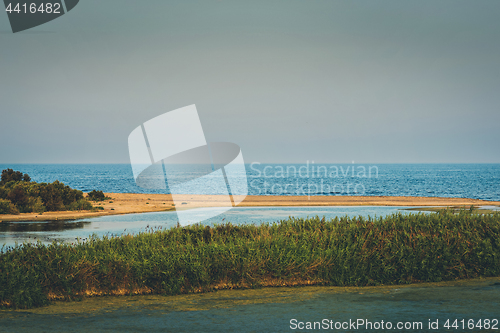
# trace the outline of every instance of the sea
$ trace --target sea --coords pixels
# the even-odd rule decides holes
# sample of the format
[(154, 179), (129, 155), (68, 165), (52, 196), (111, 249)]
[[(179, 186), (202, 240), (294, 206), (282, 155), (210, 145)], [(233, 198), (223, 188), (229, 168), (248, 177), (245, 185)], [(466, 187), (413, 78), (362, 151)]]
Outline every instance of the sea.
[[(370, 196), (411, 196), (467, 198), (500, 201), (500, 164), (317, 164), (308, 161), (301, 164), (273, 164), (251, 163), (245, 165), (249, 195), (281, 195), (285, 196), (308, 195), (345, 196), (353, 195)], [(116, 193), (170, 193), (167, 182), (166, 190), (145, 189), (136, 185), (131, 166), (127, 164), (0, 164), (0, 170), (9, 168), (29, 174), (33, 181), (50, 183), (57, 180), (73, 188), (86, 192), (93, 190)], [(193, 179), (192, 170), (179, 165), (177, 173)]]

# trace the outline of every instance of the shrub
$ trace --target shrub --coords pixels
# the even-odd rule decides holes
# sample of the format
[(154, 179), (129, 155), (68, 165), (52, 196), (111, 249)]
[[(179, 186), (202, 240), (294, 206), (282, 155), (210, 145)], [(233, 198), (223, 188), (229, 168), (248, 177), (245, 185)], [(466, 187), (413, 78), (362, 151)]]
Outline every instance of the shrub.
[(62, 197), (56, 187), (51, 184), (41, 183), (43, 184), (39, 184), (39, 195), (42, 200), (48, 211), (57, 211), (65, 209), (63, 202)]
[(4, 199), (0, 199), (0, 214), (19, 214), (19, 211), (13, 203), (9, 200)]
[(39, 196), (39, 191), (37, 183), (25, 182), (16, 182), (12, 181), (8, 183), (7, 182), (6, 187), (0, 187), (0, 198), (6, 199), (10, 201), (16, 208), (19, 212), (24, 213), (35, 212), (40, 213), (44, 212), (46, 208), (43, 202)]
[(7, 199), (11, 202), (16, 205), (20, 212), (30, 212), (28, 208), (29, 198), (25, 190), (21, 184), (16, 184), (9, 192), (7, 195)]
[(83, 192), (78, 190), (73, 189), (56, 180), (56, 181), (50, 184), (44, 183), (38, 184), (38, 188), (37, 191), (48, 211), (56, 211), (68, 209), (71, 204), (78, 201), (83, 199)]
[(30, 182), (31, 178), (27, 175), (29, 174), (24, 174), (18, 171), (14, 171), (13, 169), (5, 169), (4, 171), (3, 169), (1, 176), (0, 185), (2, 185), (8, 182), (13, 181), (17, 182), (22, 181)]
[(4, 188), (0, 186), (0, 199), (6, 199), (8, 194), (8, 191)]
[(91, 210), (93, 209), (92, 204), (85, 199), (81, 199), (79, 200), (74, 202), (69, 205), (68, 205), (67, 209), (70, 210), (74, 211), (75, 210)]
[(30, 197), (28, 201), (28, 207), (30, 212), (42, 213), (46, 211), (46, 208), (42, 201), (40, 197)]
[(88, 193), (88, 199), (94, 201), (103, 201), (110, 198), (105, 196), (103, 192), (101, 191), (92, 190), (92, 191)]
[(18, 171), (14, 171), (10, 168), (2, 171), (0, 186), (0, 199), (5, 199), (15, 206), (17, 211), (22, 213), (33, 212), (41, 213), (45, 211), (57, 211), (69, 209), (91, 209), (90, 203), (80, 202), (83, 198), (83, 192), (78, 190), (73, 189), (56, 180), (52, 183), (41, 183), (31, 182), (29, 176)]

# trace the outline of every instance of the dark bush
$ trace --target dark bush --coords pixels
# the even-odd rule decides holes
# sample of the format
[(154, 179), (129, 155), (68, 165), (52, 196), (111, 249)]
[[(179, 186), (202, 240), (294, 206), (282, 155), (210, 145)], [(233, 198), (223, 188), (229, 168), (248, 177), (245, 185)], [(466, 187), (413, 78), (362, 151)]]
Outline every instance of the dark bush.
[(7, 195), (7, 199), (11, 201), (10, 202), (14, 203), (21, 213), (22, 212), (31, 212), (28, 209), (29, 198), (25, 190), (21, 184), (16, 184), (9, 192)]
[(110, 198), (106, 197), (102, 191), (98, 191), (94, 190), (88, 193), (88, 199), (94, 201), (102, 201)]
[(56, 180), (56, 181), (50, 184), (44, 183), (39, 184), (39, 194), (44, 204), (49, 211), (55, 211), (67, 209), (69, 208), (69, 205), (73, 203), (83, 199), (83, 192), (78, 190), (71, 189), (70, 187), (63, 184)]
[(42, 200), (48, 211), (57, 211), (65, 209), (62, 197), (56, 186), (51, 185), (53, 184), (41, 183), (43, 184), (39, 184), (39, 195)]
[[(2, 171), (0, 187), (0, 199), (5, 199), (15, 206), (16, 211), (23, 213), (34, 212), (41, 213), (45, 211), (76, 210), (83, 210), (92, 209), (91, 204), (84, 199), (82, 191), (73, 189), (56, 180), (54, 183), (41, 183), (31, 182), (28, 175), (11, 169), (7, 169)], [(6, 202), (3, 207), (7, 207)], [(5, 212), (8, 209), (4, 208)]]
[(8, 182), (13, 181), (17, 182), (22, 181), (30, 182), (32, 180), (31, 179), (28, 174), (24, 174), (18, 171), (14, 171), (13, 169), (7, 169), (3, 170), (1, 175), (0, 186)]

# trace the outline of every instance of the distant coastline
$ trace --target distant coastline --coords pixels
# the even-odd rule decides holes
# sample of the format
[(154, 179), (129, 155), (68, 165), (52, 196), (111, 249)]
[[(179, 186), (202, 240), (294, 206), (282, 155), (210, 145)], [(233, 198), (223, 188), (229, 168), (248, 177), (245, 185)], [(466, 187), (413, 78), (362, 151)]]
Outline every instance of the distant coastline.
[[(237, 206), (241, 207), (292, 206), (392, 206), (425, 207), (435, 206), (440, 207), (463, 207), (468, 208), (472, 206), (500, 206), (500, 201), (490, 201), (474, 199), (458, 198), (428, 197), (394, 196), (276, 196), (259, 196), (249, 195)], [(101, 216), (167, 211), (174, 210), (174, 205), (170, 194), (117, 193), (104, 193), (112, 199), (93, 204), (104, 208), (98, 211), (60, 211), (39, 213), (27, 213), (16, 215), (0, 215), (0, 221), (10, 222), (17, 221), (40, 221), (71, 220)], [(220, 206), (218, 202), (222, 203), (226, 196), (185, 195), (182, 208), (188, 209), (202, 207), (211, 207)]]

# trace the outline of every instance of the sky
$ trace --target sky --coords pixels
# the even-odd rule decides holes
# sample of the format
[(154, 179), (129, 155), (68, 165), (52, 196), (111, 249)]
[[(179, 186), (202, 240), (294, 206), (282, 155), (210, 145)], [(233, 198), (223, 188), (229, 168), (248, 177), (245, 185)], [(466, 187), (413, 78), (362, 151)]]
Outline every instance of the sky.
[(127, 136), (140, 124), (163, 113), (196, 103), (207, 142), (224, 141), (239, 144), (246, 162), (277, 163), (417, 163), (500, 163), (500, 1), (394, 1), (260, 0), (248, 1), (82, 0), (72, 11), (50, 22), (22, 32), (12, 33), (6, 13), (0, 13), (0, 163), (129, 163)]

